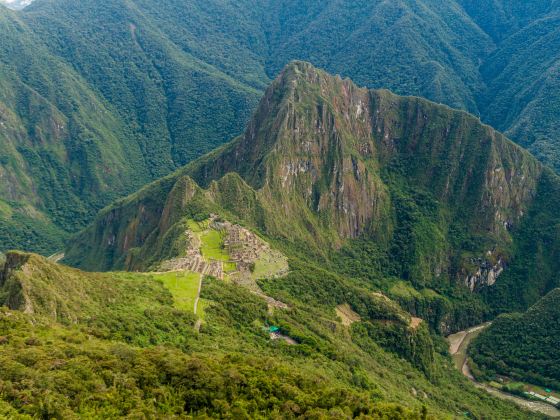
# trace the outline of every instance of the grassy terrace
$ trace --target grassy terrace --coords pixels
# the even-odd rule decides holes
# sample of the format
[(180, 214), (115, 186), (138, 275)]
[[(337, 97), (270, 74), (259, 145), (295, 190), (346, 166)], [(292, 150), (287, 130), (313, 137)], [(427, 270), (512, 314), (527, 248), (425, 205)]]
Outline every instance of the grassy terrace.
[(224, 240), (224, 236), (222, 232), (216, 230), (210, 229), (210, 230), (203, 232), (200, 237), (201, 239), (201, 253), (205, 259), (210, 259), (227, 262), (230, 258), (229, 255), (223, 246)]
[[(174, 306), (178, 309), (190, 312), (194, 312), (194, 304), (197, 296), (200, 279), (201, 274), (190, 272), (168, 272), (170, 273), (156, 274), (152, 275), (155, 279), (160, 280), (171, 293), (174, 300)], [(202, 305), (198, 305), (198, 312), (201, 313)]]
[(253, 278), (256, 279), (269, 278), (275, 276), (279, 273), (287, 271), (288, 267), (288, 263), (286, 258), (283, 255), (272, 252), (268, 252), (270, 253), (265, 253), (255, 262), (255, 266), (253, 274)]

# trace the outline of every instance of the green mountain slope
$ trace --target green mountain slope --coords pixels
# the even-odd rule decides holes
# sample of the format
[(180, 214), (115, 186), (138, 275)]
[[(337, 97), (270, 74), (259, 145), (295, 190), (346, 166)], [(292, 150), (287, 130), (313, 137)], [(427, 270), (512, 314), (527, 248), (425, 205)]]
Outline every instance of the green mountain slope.
[[(370, 91), (356, 87), (351, 81), (330, 76), (306, 63), (298, 62), (289, 65), (268, 89), (244, 135), (221, 148), (102, 211), (94, 223), (72, 240), (65, 257), (69, 263), (90, 270), (131, 269), (155, 269), (160, 262), (183, 256), (188, 238), (188, 220), (214, 214), (254, 229), (276, 242), (290, 257), (318, 259), (334, 270), (381, 288), (443, 332), (478, 322), (495, 312), (530, 304), (557, 284), (555, 269), (558, 260), (557, 217), (553, 211), (560, 179), (537, 162), (531, 155), (470, 115), (417, 98), (398, 97), (386, 91)], [(523, 274), (530, 274), (532, 281), (519, 282)]]
[(85, 4), (43, 2), (18, 15), (0, 7), (0, 22), (4, 36), (0, 53), (2, 138), (3, 150), (0, 159), (0, 172), (3, 176), (0, 220), (1, 250), (18, 247), (46, 253), (61, 249), (65, 235), (82, 227), (102, 206), (221, 144), (241, 129), (258, 96), (258, 92), (188, 54), (173, 43), (133, 6), (111, 2), (91, 2), (89, 10)]
[[(468, 0), (447, 2), (438, 0), (386, 2), (286, 1), (185, 1), (172, 0), (98, 1), (40, 0), (16, 14), (0, 6), (6, 42), (2, 43), (3, 114), (11, 116), (10, 131), (3, 131), (8, 150), (23, 133), (34, 141), (34, 152), (42, 156), (38, 164), (34, 155), (9, 152), (11, 164), (4, 156), (0, 162), (2, 174), (11, 192), (2, 198), (2, 249), (21, 247), (45, 253), (58, 249), (66, 232), (76, 232), (102, 206), (146, 182), (166, 174), (239, 134), (269, 81), (290, 59), (304, 59), (371, 88), (388, 87), (396, 93), (418, 95), (475, 113), (554, 167), (558, 164), (557, 115), (557, 29), (558, 3), (554, 1), (516, 3), (495, 1), (482, 6)], [(64, 138), (64, 146), (59, 145), (54, 159), (52, 147), (35, 140), (37, 130), (50, 134), (51, 104), (56, 107), (58, 125), (65, 118), (76, 128), (56, 135)], [(41, 122), (31, 122), (20, 98), (28, 95), (27, 86), (50, 103), (32, 111)], [(39, 173), (46, 166), (50, 175), (45, 180)]]
[(494, 0), (482, 3), (475, 0), (459, 0), (458, 2), (472, 18), (474, 22), (495, 40), (499, 42), (509, 37), (529, 25), (533, 22), (559, 10), (560, 6), (557, 0), (527, 0), (522, 2), (503, 0)]
[(535, 21), (504, 41), (482, 68), (482, 74), (490, 87), (481, 99), (481, 109), (488, 122), (497, 128), (505, 131), (544, 162), (555, 168), (559, 165), (559, 155), (555, 146), (557, 137), (559, 104), (558, 99), (558, 73), (560, 66), (560, 56), (557, 52), (560, 44), (560, 10), (556, 13)]
[(560, 374), (558, 349), (560, 345), (558, 327), (560, 323), (560, 289), (555, 289), (540, 300), (525, 313), (517, 313), (500, 316), (493, 324), (476, 339), (470, 352), (473, 359), (481, 376), (492, 377), (497, 374), (509, 376), (515, 379), (560, 389)]
[[(276, 282), (296, 284), (299, 276), (305, 276), (306, 294), (319, 298), (320, 290), (309, 287), (312, 280), (328, 281), (331, 291), (337, 290), (361, 315), (352, 325), (343, 324), (330, 300), (303, 301), (302, 295), (282, 293), (289, 301), (289, 308), (267, 308), (266, 301), (241, 286), (207, 277), (203, 282), (202, 296), (207, 303), (203, 322), (198, 333), (195, 329), (195, 314), (173, 308), (176, 301), (165, 285), (147, 273), (86, 273), (53, 263), (40, 256), (11, 252), (0, 274), (0, 301), (5, 307), (0, 310), (0, 349), (2, 392), (0, 396), (0, 414), (11, 418), (56, 417), (102, 417), (121, 418), (133, 416), (178, 417), (202, 415), (217, 418), (228, 416), (257, 418), (290, 417), (435, 419), (466, 415), (477, 417), (540, 418), (482, 393), (473, 387), (451, 367), (445, 345), (429, 334), (425, 324), (410, 326), (410, 316), (387, 298), (356, 286), (346, 279), (309, 266), (305, 269), (295, 266), (286, 279), (269, 280), (261, 284), (270, 294)], [(266, 325), (277, 325), (296, 341), (293, 345), (270, 339)], [(414, 354), (431, 357), (429, 375), (420, 366)]]
[[(171, 22), (158, 22), (157, 9), (151, 11), (133, 2), (117, 1), (87, 1), (79, 4), (72, 1), (46, 1), (37, 3), (25, 11), (22, 16), (44, 40), (51, 52), (65, 60), (111, 103), (130, 128), (143, 153), (152, 176), (159, 177), (168, 173), (177, 165), (182, 165), (228, 140), (232, 135), (241, 131), (249, 112), (254, 106), (260, 92), (225, 74), (218, 68), (191, 53), (187, 45), (183, 45), (167, 34), (166, 29)], [(214, 48), (219, 49), (225, 41), (217, 39)]]
[(275, 53), (268, 58), (268, 73), (275, 74), (288, 62), (293, 59), (306, 60), (332, 73), (350, 77), (357, 83), (372, 88), (387, 88), (397, 93), (422, 96), (432, 100), (475, 112), (477, 107), (473, 94), (483, 87), (477, 69), (479, 60), (493, 48), (492, 42), (454, 2), (430, 1), (419, 2), (413, 1), (386, 2), (376, 1), (341, 2), (331, 1), (315, 1), (295, 6), (292, 1), (272, 2), (264, 19), (274, 24), (268, 29)]
[(3, 41), (0, 53), (0, 140), (3, 146), (0, 157), (0, 171), (3, 181), (0, 186), (0, 205), (2, 212), (0, 219), (1, 249), (18, 246), (43, 252), (50, 252), (60, 248), (64, 232), (81, 228), (100, 206), (148, 180), (141, 165), (135, 173), (130, 168), (128, 159), (141, 160), (141, 153), (135, 145), (127, 140), (122, 122), (115, 118), (107, 104), (65, 63), (52, 55), (41, 44), (40, 40), (16, 14), (3, 9), (0, 13)]

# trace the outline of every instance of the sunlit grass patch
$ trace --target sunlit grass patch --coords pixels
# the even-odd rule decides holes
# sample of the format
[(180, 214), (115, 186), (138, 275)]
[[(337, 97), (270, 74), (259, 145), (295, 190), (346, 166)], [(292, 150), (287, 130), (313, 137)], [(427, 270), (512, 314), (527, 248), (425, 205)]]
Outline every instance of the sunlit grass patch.
[(237, 264), (234, 262), (224, 262), (223, 267), (223, 269), (225, 273), (229, 273), (233, 272), (237, 270)]
[(184, 310), (190, 312), (194, 312), (194, 304), (198, 291), (200, 279), (200, 274), (191, 272), (168, 272), (170, 273), (156, 274), (153, 277), (163, 282), (165, 286), (172, 294), (174, 301), (174, 306), (178, 309)]
[(229, 261), (229, 255), (223, 246), (224, 240), (223, 233), (219, 231), (215, 230), (210, 230), (201, 234), (201, 252), (204, 258), (208, 259), (212, 259), (222, 261)]
[(196, 233), (200, 233), (207, 229), (209, 225), (209, 219), (202, 221), (199, 222), (192, 219), (189, 219), (187, 222), (188, 227), (192, 232)]

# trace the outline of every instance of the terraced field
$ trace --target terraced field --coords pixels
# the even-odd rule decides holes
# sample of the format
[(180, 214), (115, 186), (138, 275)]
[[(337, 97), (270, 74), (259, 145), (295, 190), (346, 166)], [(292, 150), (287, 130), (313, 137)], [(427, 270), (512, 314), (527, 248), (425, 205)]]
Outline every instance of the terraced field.
[[(178, 309), (191, 312), (194, 312), (195, 301), (197, 299), (201, 274), (190, 272), (169, 272), (167, 273), (160, 273), (152, 275), (155, 279), (161, 281), (170, 292), (174, 299), (175, 307)], [(201, 313), (203, 305), (198, 305), (198, 312)]]

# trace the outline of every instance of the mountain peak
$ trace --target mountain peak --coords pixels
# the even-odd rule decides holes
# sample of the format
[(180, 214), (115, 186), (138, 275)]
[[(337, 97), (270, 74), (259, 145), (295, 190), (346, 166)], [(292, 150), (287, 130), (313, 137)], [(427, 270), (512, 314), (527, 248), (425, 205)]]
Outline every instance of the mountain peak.
[[(183, 216), (203, 211), (222, 214), (319, 255), (336, 251), (347, 242), (360, 237), (372, 239), (380, 248), (411, 246), (409, 266), (399, 274), (420, 284), (429, 284), (444, 275), (463, 282), (473, 290), (493, 284), (508, 263), (512, 253), (513, 227), (520, 225), (532, 207), (542, 180), (543, 168), (532, 156), (471, 115), (415, 97), (401, 97), (384, 90), (369, 90), (357, 87), (352, 81), (328, 74), (304, 62), (293, 62), (288, 65), (269, 87), (242, 136), (100, 215), (95, 225), (80, 235), (67, 253), (69, 260), (89, 269), (122, 267), (133, 248), (148, 249), (181, 222)], [(185, 175), (201, 186), (198, 195), (188, 197), (175, 187)], [(453, 232), (466, 232), (477, 240), (457, 242)], [(235, 173), (234, 182), (221, 182), (230, 173)], [(422, 234), (406, 230), (417, 223)], [(412, 207), (417, 208), (414, 214), (403, 216)], [(406, 242), (398, 242), (399, 235), (406, 235)], [(161, 215), (166, 215), (165, 225), (160, 224)], [(90, 255), (84, 261), (83, 248)]]

